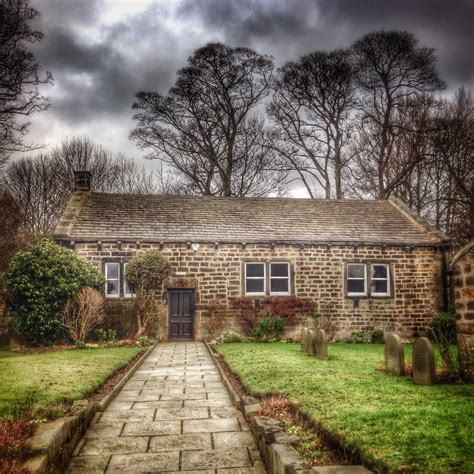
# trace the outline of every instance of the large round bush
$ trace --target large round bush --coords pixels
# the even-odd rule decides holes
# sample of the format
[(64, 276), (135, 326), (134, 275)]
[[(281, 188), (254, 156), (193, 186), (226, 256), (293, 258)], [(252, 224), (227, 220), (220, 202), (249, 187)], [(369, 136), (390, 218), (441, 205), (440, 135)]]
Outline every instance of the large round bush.
[(129, 262), (126, 269), (126, 280), (133, 286), (135, 290), (144, 293), (157, 290), (161, 288), (163, 281), (170, 273), (170, 265), (166, 257), (156, 250), (151, 250), (146, 253), (140, 254), (132, 258)]
[(105, 279), (97, 268), (68, 249), (58, 245), (51, 238), (41, 238), (22, 251), (18, 252), (11, 260), (7, 270), (3, 275), (11, 306), (14, 312), (14, 320), (18, 331), (29, 345), (45, 345), (54, 343), (66, 336), (66, 329), (59, 323), (64, 306), (69, 297), (75, 296), (82, 287), (88, 286), (100, 290), (104, 289)]

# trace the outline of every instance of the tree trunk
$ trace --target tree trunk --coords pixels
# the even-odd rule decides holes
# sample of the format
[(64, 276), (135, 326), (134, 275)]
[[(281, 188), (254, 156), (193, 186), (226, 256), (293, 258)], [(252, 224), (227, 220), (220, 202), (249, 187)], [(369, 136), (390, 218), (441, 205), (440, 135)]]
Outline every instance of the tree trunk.
[(335, 172), (335, 181), (336, 195), (336, 199), (342, 199), (342, 184), (341, 182), (342, 178), (341, 149), (341, 138), (339, 132), (336, 137), (335, 144), (334, 164)]

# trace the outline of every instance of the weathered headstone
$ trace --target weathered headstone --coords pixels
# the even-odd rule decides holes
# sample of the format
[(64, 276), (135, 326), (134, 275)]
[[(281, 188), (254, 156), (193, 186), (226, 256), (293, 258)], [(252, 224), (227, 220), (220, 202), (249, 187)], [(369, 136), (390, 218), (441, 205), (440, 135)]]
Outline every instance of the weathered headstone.
[(316, 335), (315, 340), (316, 338), (316, 357), (320, 359), (326, 359), (328, 358), (328, 354), (327, 337), (325, 331), (322, 329), (317, 329), (315, 333)]
[(386, 372), (395, 375), (404, 375), (405, 373), (404, 350), (402, 342), (399, 336), (395, 334), (385, 334), (385, 368)]
[(306, 354), (310, 354), (311, 352), (311, 331), (307, 329), (305, 333), (305, 345), (304, 345)]
[(435, 359), (431, 343), (427, 337), (420, 337), (415, 340), (412, 357), (413, 375), (413, 383), (421, 385), (431, 385), (435, 380)]
[(307, 329), (305, 328), (304, 327), (301, 331), (300, 340), (301, 350), (302, 352), (306, 352), (306, 335)]
[(308, 339), (308, 354), (312, 356), (316, 356), (316, 336), (315, 331), (311, 330), (309, 330), (307, 335)]

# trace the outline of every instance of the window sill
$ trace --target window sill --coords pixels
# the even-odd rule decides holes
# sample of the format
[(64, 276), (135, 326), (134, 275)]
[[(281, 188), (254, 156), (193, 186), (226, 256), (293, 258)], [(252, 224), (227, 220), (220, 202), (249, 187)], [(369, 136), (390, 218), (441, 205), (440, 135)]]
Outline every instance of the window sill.
[(355, 300), (366, 300), (371, 299), (375, 300), (388, 299), (394, 299), (394, 296), (390, 295), (346, 295), (345, 297), (346, 299)]

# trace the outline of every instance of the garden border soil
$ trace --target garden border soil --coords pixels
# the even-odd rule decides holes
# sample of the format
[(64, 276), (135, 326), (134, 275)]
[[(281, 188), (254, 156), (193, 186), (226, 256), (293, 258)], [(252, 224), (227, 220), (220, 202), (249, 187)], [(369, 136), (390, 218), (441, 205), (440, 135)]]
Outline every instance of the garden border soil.
[[(104, 410), (123, 386), (138, 369), (158, 343), (156, 342), (142, 353), (129, 370), (125, 372), (118, 382), (113, 387), (100, 401), (95, 401), (93, 396), (88, 400), (78, 400), (73, 403), (70, 416), (64, 417), (48, 422), (39, 425), (35, 433), (29, 440), (31, 455), (22, 466), (32, 474), (60, 473), (68, 462), (76, 446), (96, 413)], [(103, 387), (120, 372), (120, 368), (104, 383)]]
[[(297, 436), (286, 433), (278, 420), (270, 417), (257, 415), (262, 407), (257, 399), (247, 395), (238, 376), (233, 373), (221, 355), (216, 353), (208, 343), (204, 341), (212, 359), (216, 365), (236, 407), (243, 411), (258, 445), (261, 455), (270, 474), (290, 473), (333, 474), (344, 474), (348, 473), (357, 474), (367, 474), (372, 472), (362, 465), (318, 466), (310, 466), (303, 457), (292, 445), (299, 440)], [(360, 455), (354, 450), (349, 450), (333, 435), (319, 426), (293, 404), (291, 408), (309, 424), (324, 440), (330, 446), (342, 453), (350, 453), (351, 458), (360, 462)]]

